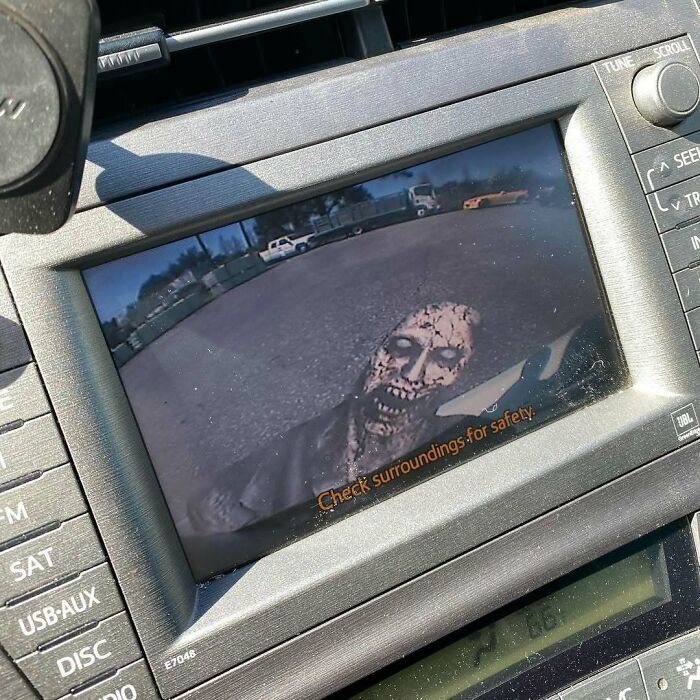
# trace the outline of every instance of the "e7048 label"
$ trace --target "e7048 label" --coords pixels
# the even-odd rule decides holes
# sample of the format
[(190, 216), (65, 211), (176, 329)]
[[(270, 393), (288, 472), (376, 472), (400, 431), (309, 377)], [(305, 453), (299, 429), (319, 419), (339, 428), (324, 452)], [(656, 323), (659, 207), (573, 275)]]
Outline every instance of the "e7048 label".
[(196, 654), (195, 649), (191, 649), (181, 654), (180, 654), (165, 661), (164, 665), (166, 670), (171, 670), (195, 658)]

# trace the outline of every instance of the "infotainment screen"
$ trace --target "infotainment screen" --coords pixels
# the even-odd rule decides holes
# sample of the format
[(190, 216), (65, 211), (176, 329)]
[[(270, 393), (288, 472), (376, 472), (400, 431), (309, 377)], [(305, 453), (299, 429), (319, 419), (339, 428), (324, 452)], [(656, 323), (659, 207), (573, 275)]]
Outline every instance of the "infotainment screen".
[(555, 125), (548, 124), (317, 196), (298, 203), (85, 270), (84, 277), (195, 576), (201, 580), (262, 556), (360, 508), (376, 502), (621, 388), (625, 373), (608, 318)]

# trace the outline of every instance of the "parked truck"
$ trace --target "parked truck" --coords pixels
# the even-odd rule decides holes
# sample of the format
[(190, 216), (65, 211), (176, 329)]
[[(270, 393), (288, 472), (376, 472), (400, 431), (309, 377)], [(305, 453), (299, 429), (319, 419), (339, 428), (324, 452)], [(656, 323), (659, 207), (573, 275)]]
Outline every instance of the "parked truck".
[(434, 187), (424, 184), (411, 187), (396, 193), (341, 207), (331, 214), (314, 219), (311, 224), (314, 231), (309, 240), (310, 246), (315, 247), (332, 241), (359, 235), (370, 230), (416, 218), (420, 218), (439, 212), (441, 208)]
[(303, 253), (310, 249), (311, 245), (310, 240), (314, 234), (309, 234), (299, 237), (283, 236), (269, 242), (266, 249), (260, 252), (260, 257), (267, 265), (277, 261), (285, 259), (294, 255)]

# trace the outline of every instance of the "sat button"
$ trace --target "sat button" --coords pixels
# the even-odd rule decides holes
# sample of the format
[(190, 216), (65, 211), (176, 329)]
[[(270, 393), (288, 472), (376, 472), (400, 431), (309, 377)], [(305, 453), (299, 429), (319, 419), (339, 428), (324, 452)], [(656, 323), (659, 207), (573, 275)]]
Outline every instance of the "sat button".
[(100, 563), (105, 559), (95, 531), (88, 515), (82, 515), (45, 534), (10, 548), (0, 553), (0, 604), (24, 595), (72, 574), (77, 573)]

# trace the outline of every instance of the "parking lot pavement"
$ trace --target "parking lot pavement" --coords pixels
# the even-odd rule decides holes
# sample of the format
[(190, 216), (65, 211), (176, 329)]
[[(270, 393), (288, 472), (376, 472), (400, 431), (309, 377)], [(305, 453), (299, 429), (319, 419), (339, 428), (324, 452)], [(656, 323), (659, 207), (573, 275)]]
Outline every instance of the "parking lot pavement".
[(575, 210), (530, 204), (451, 213), (403, 223), (330, 244), (285, 261), (211, 302), (154, 342), (123, 367), (122, 378), (177, 521), (194, 483), (203, 485), (207, 474), (240, 458), (278, 434), (337, 404), (349, 391), (378, 340), (408, 313), (430, 303), (449, 301), (467, 304), (479, 310), (483, 319), (475, 355), (461, 383), (446, 398), (461, 393), (520, 361), (541, 346), (598, 312), (598, 292)]

